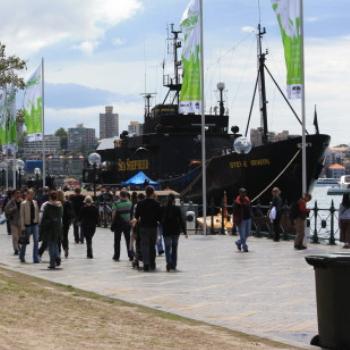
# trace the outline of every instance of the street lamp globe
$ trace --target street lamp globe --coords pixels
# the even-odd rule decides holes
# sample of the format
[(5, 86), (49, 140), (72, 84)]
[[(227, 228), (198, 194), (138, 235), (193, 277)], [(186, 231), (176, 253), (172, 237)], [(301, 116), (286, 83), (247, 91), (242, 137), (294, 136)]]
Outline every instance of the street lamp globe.
[(220, 91), (224, 91), (225, 89), (225, 83), (224, 82), (221, 82), (217, 83), (217, 89)]
[(40, 176), (41, 174), (41, 169), (39, 168), (34, 168), (34, 173), (36, 176)]
[(94, 166), (99, 167), (101, 164), (101, 156), (97, 153), (91, 153), (88, 157), (88, 161), (91, 166)]
[(16, 162), (16, 166), (17, 170), (23, 170), (25, 166), (25, 162), (23, 160), (19, 159), (17, 159)]

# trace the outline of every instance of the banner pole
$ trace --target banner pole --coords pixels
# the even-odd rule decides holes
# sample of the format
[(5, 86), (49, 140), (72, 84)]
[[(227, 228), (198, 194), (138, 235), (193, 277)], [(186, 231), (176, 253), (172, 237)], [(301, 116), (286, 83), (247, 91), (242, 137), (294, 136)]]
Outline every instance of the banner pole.
[(301, 64), (302, 72), (301, 76), (302, 80), (302, 97), (301, 101), (302, 117), (302, 194), (307, 193), (307, 157), (306, 146), (307, 148), (306, 139), (306, 108), (305, 85), (305, 63), (304, 40), (304, 17), (303, 0), (300, 0), (301, 30)]
[(200, 48), (201, 64), (200, 77), (201, 99), (201, 129), (202, 163), (202, 181), (203, 217), (203, 234), (207, 236), (207, 190), (206, 183), (207, 185), (206, 176), (206, 132), (205, 128), (206, 124), (205, 115), (205, 104), (204, 81), (204, 41), (203, 18), (203, 0), (200, 0)]
[(47, 186), (46, 185), (46, 160), (45, 141), (45, 90), (44, 85), (45, 81), (44, 76), (44, 59), (42, 56), (42, 179), (43, 187)]

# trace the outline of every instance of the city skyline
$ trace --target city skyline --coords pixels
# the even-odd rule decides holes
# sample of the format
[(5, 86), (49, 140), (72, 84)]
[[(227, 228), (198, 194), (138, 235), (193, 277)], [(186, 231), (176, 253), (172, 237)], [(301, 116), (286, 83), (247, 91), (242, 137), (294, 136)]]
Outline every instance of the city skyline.
[[(164, 1), (155, 0), (151, 2), (138, 0), (106, 1), (102, 4), (95, 0), (84, 1), (84, 6), (75, 8), (67, 1), (43, 5), (41, 0), (33, 1), (30, 5), (23, 1), (17, 0), (14, 5), (4, 5), (3, 14), (6, 19), (0, 25), (2, 32), (1, 40), (8, 46), (9, 53), (15, 53), (28, 60), (28, 76), (38, 64), (41, 56), (45, 56), (46, 70), (46, 108), (47, 133), (51, 133), (61, 126), (66, 127), (83, 122), (86, 126), (98, 129), (98, 116), (105, 105), (114, 105), (120, 115), (120, 130), (125, 130), (130, 120), (143, 121), (143, 101), (139, 94), (145, 91), (145, 70), (147, 78), (146, 90), (158, 92), (157, 101), (161, 100), (164, 92), (161, 88), (162, 69), (165, 47), (166, 25), (172, 22), (177, 25), (187, 2), (186, 0), (168, 0), (165, 7)], [(321, 132), (331, 133), (333, 144), (350, 142), (345, 129), (339, 127), (346, 119), (349, 72), (348, 56), (350, 35), (347, 24), (350, 6), (345, 0), (334, 2), (328, 0), (320, 3), (314, 0), (305, 2), (307, 123), (309, 130), (313, 130), (312, 122), (314, 105), (318, 105), (318, 113)], [(245, 126), (256, 72), (254, 27), (258, 21), (257, 1), (212, 1), (208, 0), (204, 2), (205, 18), (206, 85), (207, 111), (216, 102), (215, 86), (218, 81), (225, 80), (227, 106), (230, 110), (231, 124), (238, 124), (242, 130)], [(267, 27), (268, 35), (264, 43), (270, 52), (267, 63), (284, 90), (285, 82), (285, 71), (280, 36), (270, 1), (261, 2), (261, 16), (263, 25)], [(278, 132), (288, 128), (293, 135), (301, 130), (272, 85), (268, 83), (269, 121), (271, 130)], [(33, 18), (37, 20), (22, 20), (20, 28), (11, 22), (11, 16), (6, 16), (15, 4), (18, 9), (17, 18)], [(257, 127), (259, 122), (258, 112), (256, 107), (251, 127)], [(299, 111), (299, 102), (293, 102), (294, 107)], [(38, 18), (32, 15), (36, 10)]]

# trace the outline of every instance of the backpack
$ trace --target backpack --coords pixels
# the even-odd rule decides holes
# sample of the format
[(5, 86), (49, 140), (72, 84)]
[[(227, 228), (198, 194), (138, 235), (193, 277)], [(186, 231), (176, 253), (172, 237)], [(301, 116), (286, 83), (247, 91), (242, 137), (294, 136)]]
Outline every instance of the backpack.
[(299, 217), (300, 213), (299, 214), (299, 209), (298, 202), (293, 202), (291, 206), (290, 207), (290, 211), (289, 216), (291, 221), (293, 221), (297, 218)]

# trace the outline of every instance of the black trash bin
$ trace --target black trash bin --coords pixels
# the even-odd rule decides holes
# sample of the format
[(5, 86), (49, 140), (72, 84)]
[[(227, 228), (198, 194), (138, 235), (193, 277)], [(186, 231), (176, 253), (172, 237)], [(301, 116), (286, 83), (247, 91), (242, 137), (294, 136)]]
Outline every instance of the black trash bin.
[(346, 253), (338, 253), (336, 254), (330, 254), (307, 256), (306, 260), (310, 265), (314, 266), (316, 281), (316, 294), (317, 304), (318, 326), (319, 333), (310, 343), (327, 349), (346, 350), (350, 350), (350, 254)]

